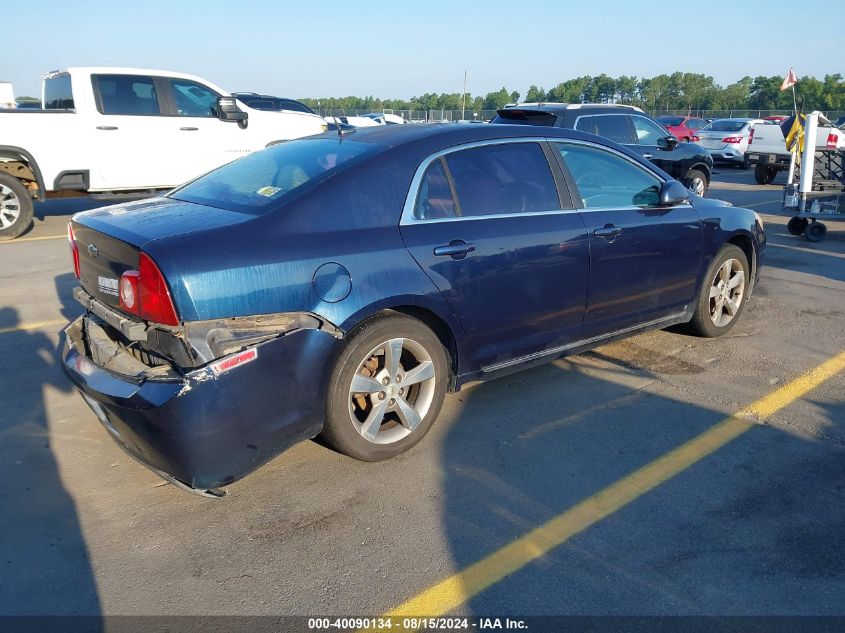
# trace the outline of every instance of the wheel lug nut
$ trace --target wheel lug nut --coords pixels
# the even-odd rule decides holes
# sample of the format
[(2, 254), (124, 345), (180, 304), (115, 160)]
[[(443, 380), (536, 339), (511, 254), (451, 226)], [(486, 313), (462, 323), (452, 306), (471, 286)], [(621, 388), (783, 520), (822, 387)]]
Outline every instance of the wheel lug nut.
[(397, 375), (395, 380), (396, 380), (397, 383), (400, 383), (402, 379), (402, 377), (401, 375)]
[(395, 404), (395, 400), (392, 398), (388, 401), (389, 406), (393, 406)]
[(386, 377), (382, 379), (382, 384), (384, 385), (388, 385), (389, 383), (389, 378)]
[(386, 393), (384, 392), (379, 392), (378, 397), (380, 400), (384, 400), (386, 397)]

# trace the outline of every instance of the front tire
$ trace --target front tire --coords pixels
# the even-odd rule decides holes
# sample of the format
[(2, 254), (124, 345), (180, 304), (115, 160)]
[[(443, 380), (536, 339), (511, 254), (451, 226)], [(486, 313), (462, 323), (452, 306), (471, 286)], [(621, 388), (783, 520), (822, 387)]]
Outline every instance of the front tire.
[(690, 323), (691, 330), (697, 335), (710, 338), (724, 335), (735, 325), (744, 307), (750, 285), (750, 269), (746, 255), (739, 247), (727, 243), (719, 252), (709, 267), (700, 291), (693, 318)]
[(699, 197), (703, 197), (707, 194), (708, 183), (706, 175), (702, 171), (695, 169), (691, 169), (688, 173), (685, 182), (686, 187)]
[(325, 441), (340, 452), (363, 461), (380, 461), (403, 453), (420, 441), (431, 428), (441, 409), (448, 382), (448, 365), (445, 350), (437, 336), (419, 320), (401, 314), (384, 314), (376, 317), (365, 323), (352, 333), (336, 361), (329, 384), (327, 399), (327, 416), (322, 436)]
[(27, 188), (17, 178), (5, 173), (0, 173), (0, 241), (13, 239), (24, 233), (32, 223), (33, 211), (33, 200)]

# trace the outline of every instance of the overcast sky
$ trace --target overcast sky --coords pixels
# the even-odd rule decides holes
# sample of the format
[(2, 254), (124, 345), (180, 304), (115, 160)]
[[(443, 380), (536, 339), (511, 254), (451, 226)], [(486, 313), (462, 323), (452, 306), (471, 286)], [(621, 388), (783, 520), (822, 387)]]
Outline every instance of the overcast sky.
[(359, 96), (406, 98), (426, 92), (460, 92), (464, 70), (468, 70), (468, 92), (479, 95), (505, 86), (524, 95), (531, 83), (549, 88), (569, 78), (587, 74), (651, 76), (677, 70), (709, 74), (724, 86), (746, 75), (784, 75), (791, 65), (800, 76), (843, 72), (845, 38), (838, 29), (812, 28), (820, 37), (803, 45), (799, 40), (803, 4), (792, 1), (687, 3), (654, 1), (537, 1), (481, 2), (399, 1), (311, 2), (147, 0), (129, 3), (114, 2), (6, 2), (3, 11), (3, 60), (0, 64), (0, 80), (14, 82), (16, 96), (40, 95), (40, 77), (46, 71), (74, 66), (127, 66), (173, 70), (199, 75), (227, 90), (264, 92), (288, 97)]

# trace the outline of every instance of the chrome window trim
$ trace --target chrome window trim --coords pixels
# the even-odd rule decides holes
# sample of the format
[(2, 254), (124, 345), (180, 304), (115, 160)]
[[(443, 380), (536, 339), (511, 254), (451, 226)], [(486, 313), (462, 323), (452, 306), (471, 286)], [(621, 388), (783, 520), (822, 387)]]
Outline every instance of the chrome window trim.
[[(426, 171), (431, 164), (440, 158), (459, 151), (494, 145), (522, 143), (544, 143), (555, 139), (533, 137), (523, 137), (492, 139), (483, 140), (452, 146), (429, 155), (420, 163), (413, 176), (405, 202), (400, 220), (400, 226), (449, 222), (499, 219), (577, 213), (579, 209), (556, 209), (545, 211), (525, 212), (444, 218), (420, 219), (415, 217), (414, 212), (421, 182)], [(550, 175), (554, 183), (553, 165), (549, 165)]]

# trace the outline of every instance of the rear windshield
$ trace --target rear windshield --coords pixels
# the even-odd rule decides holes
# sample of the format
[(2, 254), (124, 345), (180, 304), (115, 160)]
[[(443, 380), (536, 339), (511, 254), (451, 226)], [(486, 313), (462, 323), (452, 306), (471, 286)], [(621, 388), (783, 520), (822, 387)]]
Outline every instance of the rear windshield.
[(169, 197), (179, 200), (257, 215), (261, 215), (277, 207), (277, 203), (287, 194), (297, 189), (316, 177), (329, 175), (345, 164), (351, 164), (377, 152), (381, 146), (370, 143), (321, 138), (296, 140), (275, 145), (265, 150), (256, 152), (223, 166), (187, 184), (171, 193)]
[(548, 112), (532, 110), (506, 110), (499, 110), (497, 116), (492, 119), (491, 123), (499, 123), (543, 126), (553, 126), (557, 118), (555, 114)]
[(656, 121), (665, 126), (678, 126), (682, 124), (684, 120), (684, 117), (660, 116), (661, 117), (656, 117)]
[(747, 125), (748, 121), (724, 120), (716, 120), (704, 127), (701, 131), (704, 132), (708, 131), (723, 132), (736, 132), (742, 130)]

